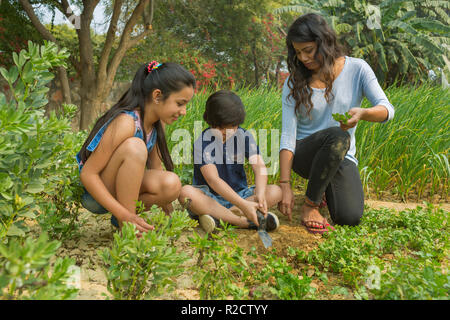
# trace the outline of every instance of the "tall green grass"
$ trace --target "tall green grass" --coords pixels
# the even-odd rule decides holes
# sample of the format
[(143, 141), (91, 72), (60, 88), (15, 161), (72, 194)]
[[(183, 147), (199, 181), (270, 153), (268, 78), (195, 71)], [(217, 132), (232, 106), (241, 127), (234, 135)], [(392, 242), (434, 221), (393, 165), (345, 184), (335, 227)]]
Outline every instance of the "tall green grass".
[[(366, 197), (382, 197), (388, 193), (404, 200), (417, 199), (430, 199), (437, 194), (446, 201), (449, 189), (448, 181), (450, 170), (448, 159), (450, 143), (450, 91), (429, 85), (424, 85), (419, 87), (390, 87), (385, 92), (395, 108), (395, 116), (393, 120), (384, 124), (361, 121), (356, 131), (357, 151), (356, 156), (359, 161), (359, 167)], [(281, 130), (281, 93), (279, 89), (261, 87), (252, 89), (244, 88), (236, 90), (246, 107), (246, 120), (242, 127), (256, 130), (257, 137), (260, 137), (258, 130), (267, 129), (267, 154), (266, 161), (275, 160), (276, 163), (268, 163), (268, 167), (273, 165), (275, 174), (269, 177), (269, 183), (275, 183), (279, 177), (278, 150), (271, 156), (272, 135), (270, 129), (280, 129), (279, 134), (275, 142), (278, 147)], [(192, 139), (185, 142), (190, 144), (192, 153), (192, 143), (199, 133), (194, 131), (194, 121), (202, 121), (201, 130), (208, 126), (203, 120), (204, 105), (211, 91), (196, 94), (188, 106), (186, 115), (175, 123), (167, 127), (167, 140), (171, 151), (180, 141), (170, 141), (175, 129), (187, 129)], [(178, 164), (175, 171), (181, 176), (183, 183), (192, 183), (192, 165)], [(293, 173), (292, 179), (297, 186), (305, 187), (307, 182)], [(249, 184), (254, 180), (251, 168), (247, 165)], [(361, 107), (371, 107), (365, 98)], [(178, 139), (186, 139), (187, 134)]]

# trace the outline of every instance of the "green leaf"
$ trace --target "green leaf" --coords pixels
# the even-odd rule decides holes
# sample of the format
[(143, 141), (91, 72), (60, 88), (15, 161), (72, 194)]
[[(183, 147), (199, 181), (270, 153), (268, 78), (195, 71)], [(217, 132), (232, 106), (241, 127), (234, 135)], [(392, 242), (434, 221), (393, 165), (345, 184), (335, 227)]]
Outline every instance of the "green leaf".
[(42, 192), (44, 190), (44, 186), (38, 182), (33, 182), (29, 184), (25, 190), (26, 192), (34, 194), (37, 193)]
[(25, 234), (24, 230), (23, 230), (15, 225), (16, 224), (14, 224), (10, 226), (7, 233), (7, 236), (18, 236), (22, 237), (26, 235)]

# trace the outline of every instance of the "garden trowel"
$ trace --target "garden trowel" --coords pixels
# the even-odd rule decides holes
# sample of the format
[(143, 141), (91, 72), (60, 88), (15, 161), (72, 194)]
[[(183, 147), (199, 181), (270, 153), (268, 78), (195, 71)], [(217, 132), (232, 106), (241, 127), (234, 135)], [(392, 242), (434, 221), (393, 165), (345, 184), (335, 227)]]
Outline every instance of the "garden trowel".
[(266, 219), (262, 213), (258, 210), (257, 209), (257, 214), (259, 226), (258, 229), (258, 233), (266, 249), (267, 248), (272, 246), (272, 240), (266, 230)]

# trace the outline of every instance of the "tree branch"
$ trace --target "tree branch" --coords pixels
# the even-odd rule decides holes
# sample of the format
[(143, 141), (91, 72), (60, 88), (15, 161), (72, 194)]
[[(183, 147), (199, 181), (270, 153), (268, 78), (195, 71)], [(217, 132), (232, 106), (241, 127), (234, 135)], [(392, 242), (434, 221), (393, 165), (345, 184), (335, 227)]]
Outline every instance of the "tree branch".
[(113, 12), (110, 24), (108, 29), (107, 34), (102, 51), (100, 57), (98, 69), (98, 82), (104, 82), (106, 79), (107, 70), (107, 66), (109, 58), (114, 41), (116, 33), (117, 27), (117, 23), (120, 16), (123, 0), (115, 0)]
[[(138, 4), (135, 8), (130, 18), (127, 22), (124, 29), (117, 49), (113, 56), (109, 65), (107, 69), (107, 73), (106, 84), (104, 82), (105, 88), (110, 88), (114, 80), (117, 69), (123, 57), (130, 46), (135, 44), (142, 39), (151, 32), (151, 29), (147, 26), (145, 30), (139, 35), (131, 39), (130, 39), (132, 30), (137, 23), (139, 18), (141, 17), (145, 8), (148, 4), (150, 0), (140, 0)], [(100, 83), (97, 84), (101, 85)]]

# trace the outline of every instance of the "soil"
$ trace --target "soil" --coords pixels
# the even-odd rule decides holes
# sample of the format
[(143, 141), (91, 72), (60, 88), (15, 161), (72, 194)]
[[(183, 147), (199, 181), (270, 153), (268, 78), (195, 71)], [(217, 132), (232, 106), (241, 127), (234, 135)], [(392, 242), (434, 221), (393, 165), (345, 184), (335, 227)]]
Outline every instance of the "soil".
[[(84, 211), (81, 216), (87, 220), (81, 229), (81, 234), (78, 239), (65, 241), (56, 256), (74, 258), (81, 271), (81, 281), (79, 294), (77, 300), (89, 300), (106, 299), (110, 296), (107, 290), (107, 281), (102, 266), (102, 262), (97, 251), (110, 247), (112, 243), (114, 230), (110, 223), (110, 215), (94, 215)], [(290, 221), (276, 209), (270, 210), (278, 215), (280, 222), (280, 226), (278, 230), (270, 234), (273, 240), (273, 246), (280, 255), (286, 256), (286, 251), (289, 246), (308, 251), (314, 249), (322, 240), (322, 236), (309, 233), (300, 223), (300, 207), (303, 202), (303, 196), (298, 193), (292, 221)], [(199, 299), (199, 295), (189, 273), (190, 268), (196, 261), (190, 260), (185, 263), (186, 273), (177, 279), (177, 289), (169, 295), (160, 298), (164, 299), (180, 299), (184, 300)], [(255, 231), (238, 229), (238, 242), (244, 250), (249, 250), (254, 246), (260, 255), (267, 252)], [(374, 208), (390, 208), (399, 211), (411, 208), (416, 208), (421, 203), (409, 203), (387, 202), (372, 200), (365, 200), (368, 206)], [(185, 253), (193, 253), (187, 238), (191, 232), (185, 232), (177, 243)], [(327, 208), (322, 208), (321, 213), (331, 222)], [(442, 208), (450, 212), (450, 203), (441, 203)], [(328, 299), (343, 299), (344, 297), (338, 295), (328, 296)], [(201, 235), (205, 232), (198, 226), (195, 231)], [(312, 286), (320, 287), (322, 281), (313, 282)]]

